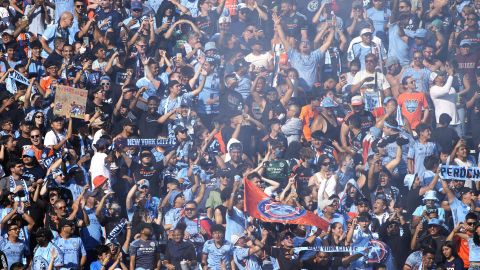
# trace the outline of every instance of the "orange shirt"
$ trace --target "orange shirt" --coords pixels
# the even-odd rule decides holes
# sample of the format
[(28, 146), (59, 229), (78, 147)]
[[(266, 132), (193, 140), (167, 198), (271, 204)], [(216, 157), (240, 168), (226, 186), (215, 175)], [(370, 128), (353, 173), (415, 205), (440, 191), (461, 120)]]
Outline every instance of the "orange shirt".
[(415, 129), (416, 127), (421, 121), (423, 117), (423, 110), (428, 110), (428, 105), (426, 97), (424, 93), (418, 92), (411, 92), (413, 93), (404, 92), (398, 96), (397, 100), (398, 104), (401, 108), (402, 115), (408, 120), (410, 124), (412, 129)]
[(306, 105), (301, 108), (300, 119), (302, 120), (303, 124), (303, 135), (307, 141), (311, 140), (311, 133), (310, 125), (314, 118), (318, 113), (315, 109), (313, 109), (311, 105)]
[(40, 90), (43, 89), (46, 91), (44, 92), (43, 93), (44, 95), (48, 88), (49, 90), (50, 88), (50, 86), (53, 80), (52, 77), (48, 76), (41, 78), (40, 83), (41, 89), (38, 90), (42, 91)]
[(463, 260), (464, 264), (464, 268), (468, 268), (469, 266), (469, 247), (468, 240), (466, 240), (460, 237), (456, 236), (454, 236), (454, 239), (456, 243), (457, 249), (457, 253), (459, 257)]

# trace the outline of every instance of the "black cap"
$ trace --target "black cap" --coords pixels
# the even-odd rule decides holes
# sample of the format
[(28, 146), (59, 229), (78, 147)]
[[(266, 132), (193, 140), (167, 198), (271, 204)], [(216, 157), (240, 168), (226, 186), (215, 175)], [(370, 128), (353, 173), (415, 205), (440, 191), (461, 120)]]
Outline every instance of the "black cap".
[(234, 64), (234, 69), (237, 70), (244, 67), (247, 68), (248, 68), (249, 64), (242, 58), (238, 59), (237, 59)]
[(225, 177), (230, 178), (232, 177), (232, 172), (229, 170), (225, 169), (221, 169), (216, 171), (215, 176), (219, 178), (221, 177)]
[(323, 132), (319, 130), (316, 131), (311, 134), (312, 139), (318, 140), (321, 141), (325, 141), (326, 139), (326, 137), (325, 137)]
[(59, 229), (61, 229), (65, 226), (73, 226), (71, 227), (75, 226), (75, 222), (74, 220), (70, 220), (65, 218), (61, 220), (60, 219), (59, 225)]
[(181, 125), (176, 125), (174, 128), (174, 132), (175, 136), (178, 132), (182, 131), (186, 131), (187, 129), (187, 128)]
[(472, 189), (467, 187), (463, 187), (459, 189), (458, 193), (460, 197), (461, 199), (462, 197), (462, 196), (470, 192), (472, 192)]

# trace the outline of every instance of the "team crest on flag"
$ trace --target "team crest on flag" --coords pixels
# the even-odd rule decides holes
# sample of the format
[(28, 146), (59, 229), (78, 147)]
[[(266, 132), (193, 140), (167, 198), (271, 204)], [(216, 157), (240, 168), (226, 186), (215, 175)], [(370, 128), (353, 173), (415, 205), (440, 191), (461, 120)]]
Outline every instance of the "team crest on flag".
[(284, 221), (293, 220), (303, 217), (306, 213), (306, 210), (298, 207), (294, 207), (289, 205), (281, 204), (275, 202), (270, 199), (265, 199), (260, 202), (257, 207), (259, 212), (267, 218), (274, 220)]

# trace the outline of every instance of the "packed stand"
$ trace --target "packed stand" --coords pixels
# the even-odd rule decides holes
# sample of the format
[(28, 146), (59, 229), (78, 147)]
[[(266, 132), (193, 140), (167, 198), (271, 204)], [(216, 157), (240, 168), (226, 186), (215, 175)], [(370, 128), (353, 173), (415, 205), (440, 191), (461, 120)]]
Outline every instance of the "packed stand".
[(480, 0), (287, 0), (273, 1), (251, 0), (2, 0), (0, 8), (1, 53), (0, 64), (0, 269), (182, 270), (279, 269), (422, 269), (480, 269), (480, 61)]

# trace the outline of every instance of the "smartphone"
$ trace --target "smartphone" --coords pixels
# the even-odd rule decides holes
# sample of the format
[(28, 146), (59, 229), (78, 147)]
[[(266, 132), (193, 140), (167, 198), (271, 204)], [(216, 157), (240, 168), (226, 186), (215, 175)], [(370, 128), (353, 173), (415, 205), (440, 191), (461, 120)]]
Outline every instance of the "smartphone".
[(88, 36), (84, 36), (83, 39), (83, 45), (88, 46), (89, 44), (89, 37)]

